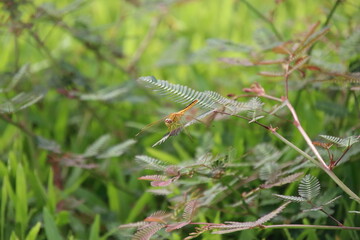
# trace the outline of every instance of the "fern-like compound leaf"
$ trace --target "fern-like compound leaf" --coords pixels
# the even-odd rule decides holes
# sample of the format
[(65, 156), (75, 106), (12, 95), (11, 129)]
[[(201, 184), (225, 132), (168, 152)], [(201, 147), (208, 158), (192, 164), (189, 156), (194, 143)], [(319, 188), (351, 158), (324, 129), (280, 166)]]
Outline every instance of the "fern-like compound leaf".
[(139, 229), (138, 230), (134, 235), (132, 239), (133, 240), (149, 240), (156, 232), (165, 227), (165, 224), (155, 223), (157, 222), (153, 222)]
[(187, 221), (191, 221), (193, 217), (198, 206), (198, 204), (197, 199), (195, 199), (190, 201), (186, 204), (183, 215), (183, 219)]
[(341, 138), (333, 136), (323, 135), (321, 135), (319, 136), (325, 139), (330, 142), (334, 143), (341, 147), (349, 147), (356, 143), (358, 143), (360, 141), (360, 137), (358, 136), (352, 136), (345, 138)]
[(211, 91), (207, 91), (201, 92), (179, 84), (172, 84), (167, 81), (163, 80), (159, 80), (152, 76), (145, 77), (139, 77), (138, 82), (152, 89), (159, 94), (171, 97), (171, 100), (177, 102), (186, 104), (198, 99), (197, 105), (206, 109), (211, 110), (218, 110), (233, 114), (238, 113), (242, 111), (247, 111), (261, 108), (262, 104), (259, 99), (250, 103), (239, 102), (231, 99), (226, 98), (215, 92)]
[(130, 147), (137, 142), (133, 139), (129, 139), (119, 144), (113, 146), (109, 148), (105, 151), (97, 156), (97, 158), (101, 159), (108, 158), (117, 157), (121, 155), (126, 151), (127, 151), (129, 147)]
[(278, 198), (279, 198), (283, 200), (294, 202), (305, 202), (306, 200), (305, 198), (297, 196), (289, 196), (277, 194), (272, 194)]
[(302, 172), (299, 172), (292, 174), (283, 178), (277, 179), (276, 182), (272, 183), (261, 184), (261, 188), (267, 189), (270, 188), (277, 186), (281, 186), (286, 184), (291, 183), (295, 181), (300, 178), (303, 174)]
[(34, 104), (42, 99), (45, 95), (45, 93), (40, 91), (34, 91), (32, 92), (24, 92), (20, 93), (11, 99), (3, 102), (0, 102), (0, 113), (5, 113), (5, 114), (17, 112), (18, 111), (26, 108)]
[(320, 184), (317, 178), (311, 175), (306, 175), (301, 181), (299, 185), (298, 191), (300, 196), (308, 200), (312, 200), (314, 198), (319, 195), (320, 191)]
[(342, 197), (340, 194), (339, 196), (337, 196), (329, 201), (321, 205), (325, 206), (331, 204), (337, 200), (338, 199)]
[(278, 215), (279, 213), (283, 211), (290, 202), (285, 202), (285, 203), (273, 211), (267, 214), (260, 218), (256, 221), (255, 222), (257, 226), (261, 225), (269, 221)]
[(144, 168), (154, 170), (161, 171), (165, 171), (167, 167), (163, 162), (157, 159), (144, 155), (137, 155), (135, 158), (136, 161), (142, 166), (144, 166)]
[(244, 230), (260, 226), (269, 221), (275, 217), (282, 211), (283, 211), (290, 202), (287, 202), (282, 205), (273, 211), (267, 214), (260, 218), (256, 221), (252, 222), (228, 222), (227, 221), (225, 225), (217, 226), (212, 227), (215, 229), (223, 229), (225, 230), (220, 230), (212, 233), (215, 234), (221, 234), (230, 233), (232, 232)]
[(127, 224), (123, 224), (118, 226), (119, 229), (136, 228), (142, 227), (143, 226), (148, 225), (148, 223), (144, 221), (139, 222), (131, 223)]
[(102, 151), (103, 151), (105, 147), (108, 143), (110, 141), (111, 137), (109, 134), (105, 134), (107, 135), (104, 135), (99, 138), (93, 143), (89, 146), (88, 146), (83, 155), (85, 157), (92, 157), (97, 155)]

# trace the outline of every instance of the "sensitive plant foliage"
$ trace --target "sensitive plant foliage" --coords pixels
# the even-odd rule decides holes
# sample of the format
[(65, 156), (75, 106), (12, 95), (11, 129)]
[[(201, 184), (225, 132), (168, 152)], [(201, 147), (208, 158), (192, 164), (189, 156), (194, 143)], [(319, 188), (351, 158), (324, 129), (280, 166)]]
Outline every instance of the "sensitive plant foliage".
[[(320, 71), (334, 77), (347, 76), (351, 79), (351, 74), (331, 72), (309, 63), (311, 57), (310, 53), (315, 43), (322, 39), (329, 31), (328, 27), (316, 31), (318, 24), (314, 24), (301, 41), (294, 43), (288, 42), (278, 43), (271, 48), (274, 53), (288, 56), (281, 60), (267, 61), (259, 60), (245, 66), (281, 64), (283, 72), (260, 72), (260, 75), (267, 77), (283, 77), (285, 85), (285, 96), (279, 97), (268, 95), (263, 87), (258, 83), (253, 84), (250, 88), (244, 88), (245, 92), (274, 101), (280, 102), (280, 105), (273, 107), (272, 111), (263, 111), (263, 105), (258, 99), (254, 102), (258, 104), (243, 103), (227, 98), (222, 97), (217, 93), (209, 91), (200, 92), (179, 84), (172, 84), (164, 80), (158, 80), (153, 77), (142, 77), (137, 80), (161, 95), (170, 96), (173, 101), (183, 103), (188, 103), (192, 101), (197, 101), (198, 105), (212, 113), (240, 118), (264, 128), (272, 133), (289, 146), (301, 154), (299, 159), (287, 164), (281, 164), (277, 161), (285, 152), (274, 151), (273, 155), (265, 154), (261, 158), (261, 151), (254, 151), (259, 158), (257, 162), (252, 164), (257, 172), (254, 178), (264, 181), (264, 183), (248, 192), (241, 192), (241, 203), (248, 210), (255, 200), (260, 198), (259, 192), (294, 182), (302, 176), (304, 172), (294, 172), (315, 166), (321, 169), (339, 185), (346, 193), (359, 202), (359, 197), (354, 193), (339, 179), (331, 171), (351, 147), (351, 146), (359, 141), (357, 136), (353, 136), (343, 139), (336, 137), (321, 135), (321, 137), (332, 143), (330, 144), (322, 144), (311, 140), (306, 133), (300, 122), (295, 109), (289, 101), (289, 83), (296, 72), (305, 79), (307, 72)], [(251, 222), (226, 222), (222, 224), (212, 223), (200, 223), (205, 226), (196, 228), (196, 232), (189, 235), (186, 239), (191, 239), (205, 232), (218, 229), (212, 233), (219, 234), (230, 233), (257, 227), (267, 227), (263, 225), (283, 211), (290, 202), (301, 203), (301, 211), (297, 216), (306, 217), (309, 212), (320, 212), (336, 223), (340, 228), (345, 226), (331, 214), (332, 210), (329, 206), (333, 205), (340, 196), (336, 196), (329, 200), (318, 198), (320, 191), (320, 184), (317, 178), (307, 174), (300, 182), (298, 190), (299, 196), (289, 196), (272, 193), (275, 197), (288, 201), (271, 212)], [(159, 175), (146, 175), (139, 178), (141, 180), (150, 180), (152, 187), (164, 187), (168, 188), (163, 194), (170, 195), (172, 190), (171, 186), (175, 184), (180, 189), (180, 183), (191, 177), (198, 176), (198, 178), (205, 177), (218, 181), (213, 187), (217, 191), (229, 190), (234, 192), (238, 185), (236, 179), (225, 181), (226, 177), (233, 176), (231, 172), (231, 164), (225, 164), (221, 166), (222, 171), (220, 175), (212, 175), (206, 170), (214, 171), (211, 163), (171, 165), (167, 166), (155, 159), (144, 156), (138, 156), (137, 160), (149, 165), (149, 168), (163, 173)], [(290, 112), (294, 120), (294, 124), (310, 148), (303, 151), (277, 133), (278, 128), (258, 122), (263, 120), (265, 113), (276, 116), (277, 112), (286, 107)], [(331, 157), (328, 165), (315, 146), (319, 146), (329, 149), (333, 143), (346, 149), (341, 157), (335, 161)], [(210, 201), (204, 197), (211, 191), (196, 190), (191, 188), (183, 192), (201, 195), (197, 199), (200, 207), (211, 205), (216, 201), (217, 195), (210, 197)], [(167, 224), (163, 226), (174, 230), (189, 224), (197, 224), (190, 221), (181, 223), (174, 228)], [(251, 118), (238, 114), (245, 111), (259, 112), (263, 115), (253, 114)], [(166, 140), (168, 136), (176, 136), (170, 132), (159, 142), (161, 143)], [(152, 233), (153, 234), (161, 229), (155, 224)], [(232, 59), (222, 58), (221, 61), (232, 62)], [(309, 160), (314, 166), (309, 166), (305, 159)], [(200, 185), (202, 180), (198, 179), (196, 185)], [(294, 163), (300, 160), (301, 164)], [(200, 114), (199, 120), (203, 119)]]
[[(198, 205), (196, 198), (185, 203), (182, 215), (176, 216), (168, 213), (164, 211), (158, 211), (150, 215), (141, 222), (129, 224), (121, 225), (120, 224), (119, 229), (132, 228), (136, 227), (137, 230), (132, 239), (135, 240), (147, 240), (151, 238), (155, 233), (164, 228), (168, 232), (170, 232), (182, 228), (191, 223)], [(179, 219), (181, 222), (174, 222), (174, 219)]]
[[(351, 136), (346, 138), (342, 138), (331, 136), (325, 135), (321, 135), (319, 136), (329, 142), (326, 143), (317, 141), (313, 142), (315, 146), (321, 147), (321, 148), (326, 150), (326, 154), (324, 154), (329, 160), (329, 168), (332, 169), (338, 165), (339, 164), (344, 162), (350, 158), (351, 156), (356, 155), (359, 151), (360, 150), (350, 151), (352, 149), (353, 145), (359, 143), (359, 140), (360, 136)], [(336, 149), (332, 148), (335, 144)]]
[[(174, 212), (171, 214), (176, 216), (185, 204), (184, 211), (182, 217), (184, 220), (173, 224), (168, 212), (160, 211), (150, 215), (146, 218), (140, 226), (131, 224), (121, 225), (120, 228), (128, 228), (139, 227), (134, 237), (146, 235), (147, 238), (151, 236), (146, 234), (154, 234), (164, 227), (168, 232), (178, 229), (190, 224), (199, 224), (191, 221), (195, 216), (194, 208), (202, 208), (214, 204), (221, 199), (223, 194), (230, 189), (234, 190), (242, 186), (237, 181), (225, 182), (221, 179), (227, 176), (235, 176), (236, 164), (229, 159), (230, 155), (221, 156), (212, 156), (207, 154), (200, 157), (195, 161), (184, 162), (178, 165), (169, 165), (157, 159), (143, 155), (137, 156), (136, 160), (143, 169), (150, 169), (163, 174), (161, 175), (146, 175), (139, 178), (141, 180), (151, 180), (151, 186), (157, 188), (167, 188), (167, 195), (172, 196), (175, 185), (186, 192), (187, 186), (194, 186), (190, 189), (199, 189), (202, 184), (206, 183), (210, 180), (217, 182), (211, 189), (205, 190), (197, 190), (192, 194), (196, 194), (196, 200), (192, 200), (184, 203), (181, 199), (175, 198), (171, 201), (173, 205), (170, 209)], [(299, 172), (288, 175), (286, 173), (293, 172), (292, 168), (296, 166), (299, 170), (297, 163), (291, 166), (280, 164), (277, 166), (276, 177), (268, 175), (268, 178), (263, 177), (265, 183), (249, 192), (243, 192), (241, 203), (248, 207), (254, 204), (254, 197), (258, 197), (258, 192), (263, 190), (285, 185), (294, 182), (300, 178), (303, 173)], [(280, 213), (288, 204), (288, 202), (275, 210), (252, 222), (225, 222), (224, 224), (210, 223), (201, 223), (205, 225), (196, 229), (196, 232), (190, 234), (186, 239), (191, 239), (207, 231), (216, 230), (214, 234), (221, 234), (250, 229), (256, 227), (260, 227)], [(271, 160), (267, 162), (263, 162), (262, 167), (254, 165), (255, 172), (261, 173), (263, 167), (273, 164)], [(144, 223), (149, 221), (163, 224), (161, 228), (158, 224)], [(245, 182), (251, 181), (252, 176), (241, 180)], [(144, 224), (147, 231), (143, 230)], [(251, 157), (248, 162), (252, 162)], [(234, 206), (228, 206), (232, 209)], [(231, 191), (227, 194), (232, 194)], [(155, 191), (149, 191), (155, 193)]]
[(196, 104), (205, 109), (205, 112), (195, 117), (193, 120), (189, 121), (182, 125), (179, 124), (171, 125), (166, 121), (174, 114), (183, 114), (185, 110), (186, 112), (188, 107), (176, 113), (171, 114), (165, 118), (165, 124), (169, 127), (169, 132), (163, 136), (164, 137), (157, 142), (152, 146), (154, 147), (166, 141), (171, 136), (176, 136), (183, 130), (193, 124), (200, 122), (211, 115), (222, 114), (237, 114), (240, 112), (250, 112), (253, 117), (249, 120), (250, 122), (260, 118), (256, 113), (260, 111), (263, 104), (258, 98), (254, 98), (245, 103), (226, 98), (215, 92), (209, 91), (200, 92), (179, 84), (173, 84), (163, 80), (158, 80), (153, 77), (142, 77), (137, 80), (142, 84), (152, 89), (157, 93), (169, 97), (173, 101), (183, 103), (190, 103), (189, 108), (192, 104)]
[[(143, 221), (125, 225), (135, 227), (134, 239), (177, 239), (181, 238), (218, 239), (213, 233), (227, 233), (224, 239), (263, 238), (314, 239), (315, 235), (341, 239), (357, 239), (358, 214), (357, 195), (351, 192), (358, 188), (358, 145), (359, 37), (357, 7), (353, 1), (273, 1), (265, 5), (259, 0), (249, 1), (102, 1), (7, 1), (1, 1), (1, 40), (3, 45), (0, 64), (0, 118), (1, 122), (0, 179), (0, 239), (131, 239), (130, 232), (118, 225), (143, 219)], [(180, 103), (179, 110), (199, 98), (203, 105), (196, 103), (189, 116), (181, 117), (183, 121), (154, 144), (167, 143), (156, 148), (149, 147), (154, 139), (152, 134), (132, 139), (138, 129), (156, 115), (155, 103), (140, 93), (139, 83), (169, 98), (165, 102), (160, 98), (161, 109), (174, 102)], [(326, 18), (324, 23), (311, 26), (301, 34), (307, 22)], [(149, 84), (138, 77), (153, 74), (166, 81), (147, 77)], [(186, 131), (191, 134), (191, 141), (178, 134)], [(302, 200), (288, 204), (286, 197)], [(282, 200), (272, 194), (283, 194)], [(193, 25), (195, 15), (200, 19)], [(218, 38), (229, 35), (229, 40)], [(295, 188), (302, 186), (300, 194)]]
[(215, 234), (223, 234), (228, 233), (250, 229), (256, 227), (260, 227), (265, 223), (269, 221), (275, 217), (286, 208), (286, 206), (291, 202), (286, 202), (286, 203), (282, 205), (273, 211), (263, 216), (257, 220), (253, 222), (225, 222), (225, 224), (220, 226), (213, 226), (209, 229), (222, 229), (212, 232)]
[(261, 108), (262, 103), (258, 101), (253, 101), (248, 103), (244, 103), (232, 100), (228, 98), (223, 97), (219, 94), (212, 91), (208, 91), (200, 92), (179, 84), (173, 84), (168, 82), (164, 80), (158, 80), (153, 77), (142, 77), (137, 80), (141, 83), (150, 88), (160, 95), (164, 95), (168, 97), (173, 101), (181, 103), (186, 103), (191, 102), (197, 100), (198, 102), (197, 104), (204, 108), (214, 111), (216, 109), (219, 111), (228, 112), (228, 113), (235, 114), (245, 111), (254, 111)]

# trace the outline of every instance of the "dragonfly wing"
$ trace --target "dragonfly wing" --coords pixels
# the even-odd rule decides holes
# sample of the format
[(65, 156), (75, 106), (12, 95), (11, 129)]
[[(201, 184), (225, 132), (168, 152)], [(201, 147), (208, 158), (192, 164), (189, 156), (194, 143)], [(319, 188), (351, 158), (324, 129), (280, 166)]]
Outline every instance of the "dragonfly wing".
[(153, 126), (160, 123), (160, 122), (164, 121), (164, 120), (166, 117), (163, 118), (158, 120), (147, 125), (140, 130), (141, 131), (134, 136), (137, 136), (141, 134)]

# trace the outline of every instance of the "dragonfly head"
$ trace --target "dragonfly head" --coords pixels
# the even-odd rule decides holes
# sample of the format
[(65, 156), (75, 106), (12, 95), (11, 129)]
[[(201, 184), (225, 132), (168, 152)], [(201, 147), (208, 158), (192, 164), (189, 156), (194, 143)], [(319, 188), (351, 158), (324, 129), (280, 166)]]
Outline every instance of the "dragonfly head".
[(168, 126), (172, 124), (173, 122), (173, 120), (169, 118), (166, 118), (164, 121), (166, 126)]

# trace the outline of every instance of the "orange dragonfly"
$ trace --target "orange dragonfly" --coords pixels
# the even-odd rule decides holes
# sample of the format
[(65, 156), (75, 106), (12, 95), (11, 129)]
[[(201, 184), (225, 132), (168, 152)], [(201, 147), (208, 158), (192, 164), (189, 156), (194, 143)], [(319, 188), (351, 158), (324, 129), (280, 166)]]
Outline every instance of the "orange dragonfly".
[(195, 100), (192, 102), (187, 106), (183, 109), (177, 112), (172, 113), (167, 116), (166, 117), (154, 122), (147, 125), (143, 128), (142, 128), (140, 132), (136, 134), (136, 136), (140, 135), (142, 132), (146, 131), (146, 130), (164, 119), (164, 122), (168, 129), (169, 133), (171, 133), (175, 130), (180, 128), (182, 125), (180, 122), (180, 121), (185, 113), (191, 109), (198, 101), (199, 100)]

